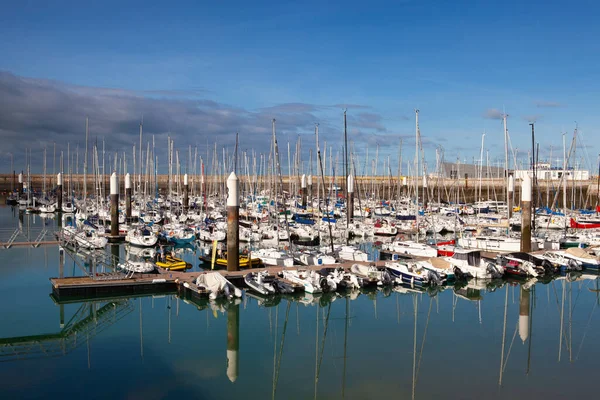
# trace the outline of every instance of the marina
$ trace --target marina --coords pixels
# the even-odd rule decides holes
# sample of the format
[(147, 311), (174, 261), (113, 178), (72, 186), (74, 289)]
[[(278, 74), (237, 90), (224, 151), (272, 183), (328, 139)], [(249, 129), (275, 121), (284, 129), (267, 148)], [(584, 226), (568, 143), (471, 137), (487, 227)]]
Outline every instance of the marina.
[(475, 2), (419, 1), (207, 2), (7, 2), (0, 18), (0, 241), (0, 400), (24, 399), (149, 400), (331, 400), (435, 399), (546, 400), (597, 397), (600, 341), (600, 162), (597, 72), (600, 3), (531, 1)]
[[(523, 397), (542, 386), (550, 391), (543, 397), (562, 398), (567, 392), (550, 377), (569, 374), (562, 365), (582, 365), (573, 382), (591, 393), (596, 389), (586, 377), (600, 347), (593, 338), (600, 325), (594, 311), (600, 303), (600, 209), (591, 207), (598, 197), (588, 180), (574, 179), (568, 187), (565, 172), (559, 182), (548, 181), (555, 195), (551, 204), (533, 171), (503, 171), (505, 178), (483, 178), (481, 164), (475, 187), (457, 178), (461, 165), (443, 164), (452, 177), (399, 174), (383, 180), (361, 175), (349, 158), (344, 160), (345, 175), (325, 179), (316, 127), (318, 166), (313, 173), (312, 155), (307, 172), (301, 166), (301, 154), (288, 155), (288, 169), (296, 174), (282, 177), (274, 119), (270, 162), (259, 171), (245, 152), (240, 165), (237, 149), (220, 164), (215, 152), (210, 174), (206, 172), (203, 158), (195, 158), (184, 174), (173, 141), (168, 138), (168, 176), (158, 176), (155, 155), (137, 159), (134, 148), (132, 172), (127, 172), (126, 156), (115, 156), (112, 171), (100, 171), (95, 144), (92, 174), (88, 178), (86, 150), (82, 176), (58, 173), (51, 178), (13, 172), (11, 187), (0, 208), (0, 250), (7, 255), (6, 265), (19, 264), (17, 271), (6, 269), (4, 310), (9, 320), (21, 321), (21, 298), (32, 310), (28, 318), (48, 320), (53, 313), (41, 311), (49, 304), (58, 308), (59, 331), (50, 323), (8, 323), (0, 332), (0, 374), (44, 366), (48, 359), (71, 360), (73, 366), (88, 358), (77, 370), (82, 385), (94, 378), (119, 380), (96, 393), (97, 397), (192, 397), (231, 398), (251, 389), (254, 396), (276, 398), (372, 398), (374, 393), (420, 397), (490, 398)], [(127, 357), (122, 367), (110, 368), (114, 350)], [(217, 356), (219, 335), (226, 337), (225, 358)], [(165, 377), (148, 386), (144, 373)], [(549, 365), (550, 349), (558, 349), (553, 366)], [(9, 394), (21, 392), (19, 385), (9, 384)], [(416, 110), (416, 138), (420, 135)], [(167, 339), (162, 342), (166, 320)]]
[[(409, 230), (390, 237), (376, 235), (349, 240), (343, 236), (306, 246), (300, 239), (282, 239), (280, 245), (262, 237), (259, 242), (240, 243), (238, 268), (229, 271), (230, 247), (217, 241), (202, 242), (197, 234), (192, 242), (177, 243), (161, 237), (159, 231), (146, 228), (159, 241), (144, 239), (137, 247), (128, 243), (120, 225), (110, 240), (100, 241), (94, 236), (62, 233), (71, 217), (67, 213), (48, 219), (15, 206), (0, 207), (0, 218), (6, 232), (18, 232), (21, 238), (2, 248), (7, 263), (19, 262), (20, 270), (3, 269), (2, 297), (20, 299), (2, 303), (6, 323), (0, 332), (0, 373), (12, 379), (6, 394), (14, 396), (47, 368), (68, 368), (78, 390), (102, 378), (116, 382), (97, 390), (93, 398), (197, 396), (227, 399), (249, 390), (260, 398), (371, 398), (374, 392), (423, 398), (437, 397), (472, 398), (484, 395), (491, 398), (522, 397), (546, 387), (548, 398), (562, 398), (570, 392), (551, 377), (558, 374), (577, 383), (581, 393), (595, 393), (592, 378), (598, 347), (593, 337), (600, 327), (595, 311), (600, 301), (600, 276), (585, 256), (595, 254), (578, 247), (567, 253), (564, 244), (541, 243), (541, 248), (524, 253), (458, 248), (456, 235), (443, 234), (435, 241), (420, 239)], [(299, 254), (290, 265), (277, 265), (279, 257), (287, 257), (291, 248), (312, 256), (313, 265), (301, 265)], [(472, 253), (488, 264), (480, 271), (467, 255)], [(108, 237), (116, 230), (108, 224), (105, 229), (92, 228)], [(268, 256), (252, 267), (240, 261)], [(471, 267), (458, 270), (461, 252)], [(568, 254), (585, 260), (569, 267)], [(148, 386), (145, 374), (162, 376)], [(41, 233), (56, 240), (30, 241)], [(218, 265), (213, 253), (218, 250), (226, 263)], [(175, 260), (159, 268), (162, 258)], [(543, 260), (552, 253), (549, 270)], [(490, 262), (500, 275), (490, 274)], [(426, 383), (435, 375), (436, 385)], [(35, 324), (16, 322), (35, 319)], [(44, 382), (34, 383), (43, 391)], [(173, 228), (166, 220), (159, 224)], [(304, 210), (305, 219), (314, 218)], [(15, 294), (22, 286), (26, 293)], [(453, 387), (460, 393), (447, 393)]]

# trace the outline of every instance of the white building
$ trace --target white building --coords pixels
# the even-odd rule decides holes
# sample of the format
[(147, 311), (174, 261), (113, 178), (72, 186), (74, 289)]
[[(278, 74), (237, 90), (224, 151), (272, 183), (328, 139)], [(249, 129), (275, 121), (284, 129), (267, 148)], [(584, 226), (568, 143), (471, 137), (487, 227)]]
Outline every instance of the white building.
[[(589, 171), (585, 170), (577, 170), (569, 169), (565, 171), (561, 169), (540, 169), (536, 169), (537, 181), (550, 180), (560, 180), (564, 172), (566, 180), (584, 181), (589, 180), (590, 176)], [(522, 179), (527, 174), (531, 177), (533, 176), (533, 172), (530, 168), (529, 170), (515, 170), (514, 173), (516, 179)]]

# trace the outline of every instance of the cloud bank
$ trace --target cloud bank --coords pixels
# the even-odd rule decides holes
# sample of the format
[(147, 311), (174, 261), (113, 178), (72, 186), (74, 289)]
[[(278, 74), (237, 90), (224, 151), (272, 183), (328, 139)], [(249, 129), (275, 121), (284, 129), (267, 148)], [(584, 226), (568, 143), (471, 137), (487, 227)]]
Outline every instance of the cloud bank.
[(85, 118), (89, 117), (90, 150), (93, 143), (97, 143), (101, 151), (103, 140), (107, 154), (125, 154), (130, 161), (133, 145), (139, 146), (139, 125), (143, 118), (143, 150), (154, 137), (159, 164), (165, 167), (168, 135), (175, 140), (175, 147), (180, 150), (180, 159), (185, 166), (189, 146), (198, 147), (198, 152), (206, 161), (207, 153), (211, 156), (215, 143), (221, 157), (223, 147), (232, 152), (235, 146), (235, 137), (239, 131), (239, 150), (253, 150), (257, 153), (268, 153), (272, 132), (271, 119), (276, 118), (277, 135), (281, 153), (289, 140), (292, 150), (298, 137), (303, 137), (303, 149), (308, 155), (308, 149), (314, 147), (314, 125), (320, 123), (320, 139), (338, 148), (341, 144), (343, 128), (342, 119), (343, 109), (348, 108), (348, 127), (367, 136), (371, 133), (385, 134), (387, 130), (380, 115), (366, 105), (349, 104), (320, 105), (300, 103), (285, 103), (255, 110), (251, 110), (218, 102), (206, 97), (212, 93), (199, 89), (180, 91), (165, 90), (145, 91), (133, 91), (120, 89), (79, 86), (48, 80), (22, 77), (0, 70), (0, 134), (3, 141), (0, 154), (4, 159), (11, 152), (14, 156), (16, 170), (25, 169), (25, 149), (32, 149), (32, 169), (41, 171), (43, 148), (48, 150), (48, 166), (52, 165), (54, 143), (58, 154), (62, 151), (66, 159), (67, 143), (73, 153), (77, 147), (81, 153), (80, 164), (85, 140)]

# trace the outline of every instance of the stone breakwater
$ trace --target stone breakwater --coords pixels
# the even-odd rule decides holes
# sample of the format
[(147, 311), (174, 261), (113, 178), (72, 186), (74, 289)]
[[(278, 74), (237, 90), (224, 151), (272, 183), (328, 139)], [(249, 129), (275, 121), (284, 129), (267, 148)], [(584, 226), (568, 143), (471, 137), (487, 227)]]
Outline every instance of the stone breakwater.
[[(417, 179), (419, 187), (419, 198), (423, 199), (426, 192), (428, 201), (450, 201), (471, 202), (477, 199), (490, 199), (505, 200), (506, 185), (504, 179), (492, 178), (485, 178), (480, 181), (475, 178), (470, 179), (429, 178), (427, 188), (423, 188), (422, 178)], [(398, 194), (407, 195), (414, 193), (414, 178), (408, 177), (404, 187), (397, 177), (374, 176), (376, 177), (355, 177), (355, 196), (359, 195), (363, 197), (368, 194), (383, 199), (396, 199)], [(567, 181), (567, 205), (570, 207), (574, 197), (576, 207), (596, 207), (598, 200), (597, 176), (587, 181)], [(558, 187), (559, 181), (539, 181), (534, 196), (538, 204), (550, 204), (558, 192), (558, 207), (562, 207), (562, 187)], [(208, 193), (218, 193), (224, 190), (225, 176), (207, 175), (204, 180)], [(18, 174), (0, 174), (0, 192), (5, 194), (18, 185)], [(78, 193), (83, 192), (83, 174), (64, 177), (64, 185), (72, 188)], [(282, 176), (284, 190), (290, 192), (297, 189), (300, 193), (300, 176)], [(343, 194), (344, 178), (326, 176), (324, 180), (328, 193), (333, 182), (341, 189), (338, 193)], [(41, 191), (44, 185), (42, 174), (31, 176), (32, 187), (37, 191)], [(190, 176), (190, 187), (193, 194), (200, 194), (200, 176)], [(158, 185), (161, 193), (165, 193), (168, 187), (168, 175), (158, 175)], [(260, 175), (258, 182), (260, 188), (268, 188), (273, 179)], [(51, 189), (56, 185), (56, 176), (46, 175), (46, 188)], [(88, 194), (94, 192), (94, 181), (92, 176), (87, 177)], [(322, 180), (313, 175), (313, 196), (317, 195), (317, 181), (322, 185)], [(515, 204), (518, 204), (520, 197), (520, 185), (515, 184)], [(241, 189), (245, 189), (248, 180), (247, 176), (240, 176)], [(172, 186), (175, 191), (178, 186), (174, 177)], [(108, 174), (105, 179), (105, 187), (109, 188)], [(183, 186), (183, 174), (178, 185)], [(124, 187), (121, 187), (120, 193), (124, 193)], [(125, 179), (120, 179), (122, 186)]]

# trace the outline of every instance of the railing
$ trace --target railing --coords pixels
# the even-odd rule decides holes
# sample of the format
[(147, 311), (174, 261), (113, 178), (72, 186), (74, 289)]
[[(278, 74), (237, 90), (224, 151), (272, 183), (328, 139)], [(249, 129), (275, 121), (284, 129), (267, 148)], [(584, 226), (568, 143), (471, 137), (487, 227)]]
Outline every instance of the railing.
[(134, 310), (133, 302), (129, 300), (118, 300), (109, 302), (100, 307), (100, 302), (91, 302), (82, 304), (68, 323), (57, 333), (7, 338), (0, 338), (0, 362), (45, 357), (56, 357), (64, 355), (85, 343), (104, 330)]
[(33, 248), (37, 248), (44, 242), (52, 242), (56, 243), (57, 241), (53, 231), (48, 229), (44, 226), (36, 226), (23, 229), (21, 226), (14, 229), (10, 228), (0, 228), (0, 246), (5, 249), (9, 249), (14, 246), (29, 246)]

